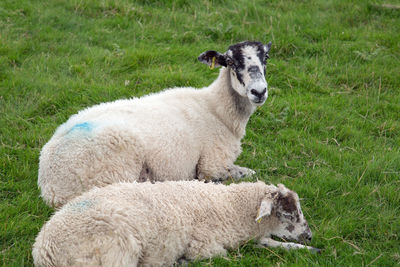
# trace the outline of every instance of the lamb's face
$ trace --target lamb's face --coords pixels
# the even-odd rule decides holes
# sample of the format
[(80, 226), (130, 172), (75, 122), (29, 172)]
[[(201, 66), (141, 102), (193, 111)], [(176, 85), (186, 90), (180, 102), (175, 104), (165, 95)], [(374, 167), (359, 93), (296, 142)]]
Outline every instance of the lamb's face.
[(305, 219), (301, 209), (298, 195), (294, 192), (288, 189), (283, 184), (279, 184), (275, 192), (270, 193), (262, 200), (256, 221), (260, 220), (265, 216), (271, 216), (270, 220), (266, 220), (264, 221), (274, 222), (271, 230), (271, 224), (266, 222), (264, 223), (265, 227), (265, 233), (266, 237), (272, 235), (288, 241), (293, 241), (303, 243), (311, 240), (312, 234), (307, 222)]
[(198, 57), (200, 61), (212, 67), (216, 67), (223, 66), (229, 69), (232, 88), (240, 95), (249, 99), (250, 103), (256, 106), (259, 106), (263, 104), (267, 98), (268, 94), (268, 85), (265, 79), (266, 65), (267, 60), (269, 57), (268, 53), (272, 44), (270, 42), (266, 46), (259, 42), (254, 42), (246, 41), (230, 46), (226, 53), (222, 54), (216, 51), (210, 50), (203, 53)]
[(231, 77), (231, 83), (234, 90), (238, 92), (242, 96), (248, 98), (253, 105), (259, 106), (263, 104), (267, 98), (268, 94), (268, 85), (265, 78), (266, 64), (271, 43), (267, 45), (257, 42), (243, 42), (238, 44), (230, 46), (227, 52), (225, 53), (227, 65), (230, 71)]
[(294, 192), (286, 188), (282, 185), (279, 185), (279, 192), (276, 199), (276, 207), (271, 216), (275, 216), (279, 222), (278, 227), (271, 234), (285, 240), (291, 241), (295, 241), (301, 243), (311, 240), (312, 234), (307, 222), (302, 212), (298, 195)]

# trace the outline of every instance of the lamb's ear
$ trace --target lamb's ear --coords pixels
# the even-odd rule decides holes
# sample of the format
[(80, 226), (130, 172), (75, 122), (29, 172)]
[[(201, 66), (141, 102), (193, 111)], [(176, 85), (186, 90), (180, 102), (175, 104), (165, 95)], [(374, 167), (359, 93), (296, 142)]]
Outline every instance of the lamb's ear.
[(210, 66), (211, 67), (217, 67), (222, 66), (226, 67), (227, 66), (226, 57), (225, 55), (218, 52), (217, 51), (209, 50), (210, 51), (203, 52), (198, 58), (199, 61)]
[(259, 208), (257, 216), (255, 220), (257, 221), (255, 222), (260, 222), (263, 217), (271, 215), (271, 213), (273, 206), (274, 201), (273, 198), (267, 197), (265, 197), (261, 202), (261, 204)]
[(286, 186), (282, 184), (278, 184), (278, 188), (280, 193), (284, 195), (286, 195), (289, 191), (289, 189), (285, 187)]

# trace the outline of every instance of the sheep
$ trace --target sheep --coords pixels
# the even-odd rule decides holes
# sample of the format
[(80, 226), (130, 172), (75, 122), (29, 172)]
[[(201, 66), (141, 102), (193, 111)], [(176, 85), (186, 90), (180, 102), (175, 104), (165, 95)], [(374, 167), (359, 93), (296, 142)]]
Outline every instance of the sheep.
[(60, 207), (71, 199), (95, 186), (100, 187), (116, 182), (184, 180), (225, 180), (229, 178), (238, 179), (255, 173), (252, 169), (235, 165), (235, 161), (241, 152), (241, 140), (245, 134), (245, 128), (250, 116), (256, 108), (264, 103), (268, 95), (265, 74), (266, 61), (269, 57), (271, 43), (265, 44), (247, 41), (230, 46), (226, 53), (222, 54), (212, 50), (202, 53), (197, 59), (211, 67), (222, 67), (216, 80), (209, 86), (201, 89), (189, 88), (176, 88), (143, 97), (104, 103), (85, 109), (74, 115), (57, 129), (53, 136), (41, 150), (38, 175), (38, 185), (41, 190), (41, 196), (49, 206)]
[(246, 182), (228, 185), (190, 181), (169, 181), (153, 183), (117, 183), (101, 188), (95, 188), (77, 197), (57, 211), (43, 227), (37, 237), (32, 252), (35, 266), (170, 266), (174, 264), (226, 255), (228, 249), (234, 249), (251, 239), (263, 246), (280, 247), (291, 249), (305, 248), (311, 250), (316, 249), (300, 244), (275, 241), (270, 237), (275, 236), (285, 240), (300, 242), (311, 241), (312, 234), (301, 210), (298, 195), (281, 184), (277, 186), (267, 185), (263, 182), (250, 183)]

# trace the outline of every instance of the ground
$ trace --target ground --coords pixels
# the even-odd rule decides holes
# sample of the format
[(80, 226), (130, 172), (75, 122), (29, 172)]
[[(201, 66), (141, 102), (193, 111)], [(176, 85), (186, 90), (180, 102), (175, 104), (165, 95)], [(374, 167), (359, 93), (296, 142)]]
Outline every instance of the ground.
[(56, 0), (52, 1), (26, 0), (1, 0), (0, 8), (0, 264), (7, 266), (28, 266), (32, 264), (31, 249), (35, 237), (44, 223), (54, 211), (40, 199), (37, 184), (38, 159), (40, 151), (59, 125), (71, 115), (88, 106), (102, 102), (143, 95), (176, 86), (206, 87), (217, 77), (218, 70), (211, 70), (196, 60), (200, 53), (212, 49), (224, 52), (231, 44), (245, 40), (273, 41), (267, 71), (270, 98), (250, 119), (238, 164), (254, 169), (258, 173), (248, 181), (262, 180), (273, 183), (282, 183), (296, 191), (302, 199), (303, 210), (313, 232), (312, 246), (324, 249), (319, 256), (305, 251), (287, 252), (282, 250), (255, 248), (251, 242), (223, 257), (195, 263), (234, 266), (274, 265), (391, 266), (400, 264), (399, 240), (400, 188), (400, 16), (399, 1), (355, 1), (323, 0), (303, 1), (263, 0), (216, 1), (92, 0)]

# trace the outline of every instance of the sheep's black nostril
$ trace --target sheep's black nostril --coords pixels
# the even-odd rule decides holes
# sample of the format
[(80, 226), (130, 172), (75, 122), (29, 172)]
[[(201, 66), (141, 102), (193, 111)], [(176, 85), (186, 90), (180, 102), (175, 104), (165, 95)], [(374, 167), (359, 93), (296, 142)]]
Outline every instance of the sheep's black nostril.
[(257, 90), (253, 89), (252, 88), (250, 92), (252, 93), (250, 94), (252, 94), (260, 98), (264, 96), (266, 92), (266, 88), (265, 87), (263, 91), (259, 93)]
[(265, 87), (264, 89), (261, 93), (261, 95), (264, 95), (265, 94), (267, 89)]

